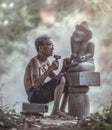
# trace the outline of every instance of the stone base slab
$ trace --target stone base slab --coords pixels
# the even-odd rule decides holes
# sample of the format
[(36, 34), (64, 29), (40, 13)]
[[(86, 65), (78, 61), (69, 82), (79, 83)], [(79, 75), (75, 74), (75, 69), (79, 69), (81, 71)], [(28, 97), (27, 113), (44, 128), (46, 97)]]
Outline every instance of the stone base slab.
[(39, 113), (40, 112), (45, 113), (43, 112), (48, 112), (48, 105), (44, 104), (30, 103), (23, 103), (22, 106), (22, 112), (27, 113)]

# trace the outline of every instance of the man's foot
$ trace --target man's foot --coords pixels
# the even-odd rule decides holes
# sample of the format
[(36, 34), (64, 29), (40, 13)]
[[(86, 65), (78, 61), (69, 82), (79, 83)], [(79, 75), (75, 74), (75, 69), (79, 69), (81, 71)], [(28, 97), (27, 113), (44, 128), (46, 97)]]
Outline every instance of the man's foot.
[(69, 115), (69, 113), (61, 110), (61, 111), (67, 115)]
[(57, 111), (51, 113), (51, 116), (55, 116), (67, 118), (70, 116), (68, 114), (59, 110), (55, 110)]

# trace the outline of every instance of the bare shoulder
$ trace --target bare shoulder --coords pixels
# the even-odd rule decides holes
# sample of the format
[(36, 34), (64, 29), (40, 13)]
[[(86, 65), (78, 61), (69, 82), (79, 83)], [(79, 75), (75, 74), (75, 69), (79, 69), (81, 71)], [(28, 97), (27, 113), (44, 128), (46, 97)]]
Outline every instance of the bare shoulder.
[(36, 56), (32, 58), (31, 58), (30, 62), (31, 66), (33, 66), (38, 67), (39, 65), (39, 61), (37, 57)]

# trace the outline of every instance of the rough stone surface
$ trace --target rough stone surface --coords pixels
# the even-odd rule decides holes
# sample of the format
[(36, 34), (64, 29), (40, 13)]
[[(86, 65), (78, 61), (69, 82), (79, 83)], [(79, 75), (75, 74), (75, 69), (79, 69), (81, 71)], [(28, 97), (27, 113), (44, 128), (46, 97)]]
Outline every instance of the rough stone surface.
[(73, 87), (78, 86), (100, 86), (100, 73), (98, 72), (89, 72), (85, 71), (87, 72), (70, 72), (66, 73), (66, 76), (69, 83), (69, 86), (71, 87), (75, 86)]
[(89, 87), (87, 86), (76, 86), (74, 87), (69, 87), (68, 90), (69, 88), (69, 93), (87, 93), (89, 91)]
[(68, 104), (69, 108), (69, 112), (71, 116), (72, 115), (78, 117), (88, 116), (90, 112), (90, 107), (89, 98), (87, 94), (86, 94), (89, 90), (89, 86), (99, 86), (100, 84), (100, 73), (98, 72), (93, 72), (87, 71), (89, 72), (85, 71), (87, 72), (67, 72), (66, 75), (68, 81), (69, 87), (69, 106)]
[(48, 105), (44, 104), (30, 103), (24, 103), (23, 102), (22, 107), (23, 112), (27, 112), (30, 113), (28, 112), (32, 113), (30, 112), (34, 113), (38, 112), (36, 113), (41, 112), (48, 112)]
[(90, 108), (89, 99), (88, 95), (85, 93), (70, 93), (69, 102), (68, 106), (70, 115), (72, 115), (76, 117), (79, 117), (88, 116), (90, 112)]

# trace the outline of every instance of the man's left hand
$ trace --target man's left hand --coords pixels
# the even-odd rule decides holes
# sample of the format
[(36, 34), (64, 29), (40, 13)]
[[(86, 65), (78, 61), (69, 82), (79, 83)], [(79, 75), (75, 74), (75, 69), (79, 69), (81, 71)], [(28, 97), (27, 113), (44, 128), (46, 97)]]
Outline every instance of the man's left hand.
[(69, 67), (72, 61), (72, 59), (70, 58), (64, 58), (63, 60), (63, 64), (62, 71), (66, 71)]

